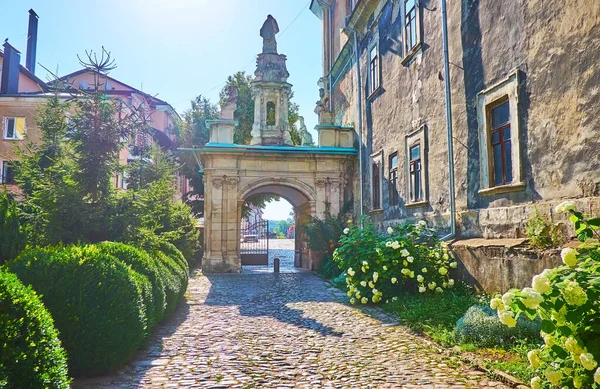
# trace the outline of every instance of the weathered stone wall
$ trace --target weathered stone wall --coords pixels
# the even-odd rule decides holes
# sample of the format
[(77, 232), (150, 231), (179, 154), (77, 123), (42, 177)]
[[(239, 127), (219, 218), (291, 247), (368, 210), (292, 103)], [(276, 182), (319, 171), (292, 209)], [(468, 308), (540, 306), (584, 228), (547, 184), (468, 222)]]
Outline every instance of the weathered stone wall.
[[(449, 48), (452, 94), (457, 205), (461, 231), (464, 236), (505, 237), (522, 236), (524, 219), (533, 204), (556, 203), (566, 198), (586, 198), (589, 203), (596, 203), (600, 181), (600, 121), (600, 103), (598, 99), (600, 80), (600, 2), (593, 0), (578, 0), (566, 3), (559, 0), (530, 0), (519, 2), (499, 2), (475, 0), (448, 1)], [(384, 163), (383, 212), (372, 214), (373, 221), (382, 225), (424, 217), (441, 226), (447, 225), (449, 206), (441, 15), (439, 4), (431, 0), (422, 1), (423, 49), (407, 66), (403, 65), (402, 20), (399, 3), (381, 0), (372, 27), (359, 32), (362, 83), (364, 164), (364, 202), (366, 210), (370, 208), (370, 188), (368, 156), (382, 150)], [(519, 69), (518, 106), (520, 118), (520, 160), (524, 189), (511, 192), (482, 195), (477, 106), (477, 94), (506, 78), (515, 69)], [(406, 135), (422, 127), (427, 129), (427, 204), (416, 207), (404, 207), (407, 198)], [(357, 126), (357, 103), (356, 70), (354, 62), (346, 75), (333, 86), (334, 118), (337, 124)], [(376, 38), (380, 42), (382, 91), (369, 98), (366, 92), (368, 49)], [(398, 151), (400, 205), (389, 207), (388, 156)]]

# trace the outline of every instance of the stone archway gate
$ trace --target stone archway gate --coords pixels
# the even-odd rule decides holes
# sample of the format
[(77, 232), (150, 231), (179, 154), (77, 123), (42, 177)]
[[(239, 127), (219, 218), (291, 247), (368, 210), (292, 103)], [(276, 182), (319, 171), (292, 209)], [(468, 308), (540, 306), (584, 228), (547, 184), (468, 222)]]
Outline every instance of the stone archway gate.
[[(283, 197), (293, 205), (297, 216), (297, 222), (301, 225), (308, 216), (324, 217), (327, 202), (333, 215), (338, 214), (346, 201), (351, 200), (353, 182), (352, 177), (356, 160), (356, 150), (352, 148), (334, 147), (247, 146), (212, 142), (200, 149), (195, 150), (204, 169), (205, 199), (205, 247), (202, 267), (205, 272), (241, 272), (240, 243), (240, 222), (242, 215), (242, 206), (245, 200), (255, 195), (274, 194)], [(318, 265), (319, 256), (309, 252), (303, 244), (302, 268), (315, 269)], [(298, 239), (302, 241), (302, 234), (300, 230)]]

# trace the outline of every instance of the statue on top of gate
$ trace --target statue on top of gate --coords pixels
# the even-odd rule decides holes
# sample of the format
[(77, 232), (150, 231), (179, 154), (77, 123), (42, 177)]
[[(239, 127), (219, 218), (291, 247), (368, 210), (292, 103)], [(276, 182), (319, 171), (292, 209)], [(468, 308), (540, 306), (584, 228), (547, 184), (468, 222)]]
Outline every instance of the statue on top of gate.
[(263, 39), (263, 53), (273, 54), (277, 54), (277, 44), (275, 36), (279, 31), (277, 22), (272, 15), (268, 15), (266, 20), (260, 30), (260, 35)]

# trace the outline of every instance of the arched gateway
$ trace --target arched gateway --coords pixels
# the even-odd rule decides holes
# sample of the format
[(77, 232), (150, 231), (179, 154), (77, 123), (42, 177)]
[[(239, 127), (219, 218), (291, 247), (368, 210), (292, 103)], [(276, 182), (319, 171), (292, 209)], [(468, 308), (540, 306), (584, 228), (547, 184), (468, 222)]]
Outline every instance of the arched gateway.
[[(246, 200), (256, 195), (271, 194), (281, 196), (294, 206), (297, 224), (302, 225), (308, 215), (323, 217), (328, 203), (332, 214), (337, 214), (345, 202), (352, 199), (353, 174), (356, 161), (356, 151), (353, 147), (353, 129), (330, 125), (319, 127), (319, 145), (290, 146), (291, 142), (288, 115), (288, 94), (292, 85), (287, 83), (286, 55), (277, 54), (274, 36), (278, 30), (276, 21), (269, 15), (261, 30), (263, 41), (263, 52), (258, 55), (257, 64), (253, 86), (255, 90), (255, 120), (252, 132), (252, 145), (238, 145), (233, 143), (233, 134), (236, 123), (234, 117), (236, 93), (231, 91), (229, 100), (222, 105), (220, 119), (207, 121), (210, 131), (210, 142), (195, 151), (204, 169), (205, 198), (205, 237), (202, 267), (204, 272), (241, 272), (240, 241), (240, 221), (242, 217), (242, 206)], [(301, 267), (315, 269), (320, 256), (309, 253), (304, 244), (297, 248), (303, 251)], [(296, 242), (304, 241), (300, 228)], [(275, 106), (275, 120), (268, 116)], [(302, 134), (302, 140), (310, 140), (310, 135)]]

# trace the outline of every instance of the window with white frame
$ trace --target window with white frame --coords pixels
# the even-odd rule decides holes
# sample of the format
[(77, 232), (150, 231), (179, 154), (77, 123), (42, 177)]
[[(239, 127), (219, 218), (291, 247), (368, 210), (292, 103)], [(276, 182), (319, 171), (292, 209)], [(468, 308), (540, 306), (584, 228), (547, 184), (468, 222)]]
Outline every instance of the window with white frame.
[(422, 126), (419, 130), (413, 132), (406, 137), (406, 168), (407, 186), (408, 200), (407, 205), (416, 204), (422, 204), (427, 202), (427, 173), (426, 175), (427, 158), (426, 149), (427, 151), (426, 136), (426, 127)]
[(518, 101), (519, 72), (515, 71), (499, 83), (479, 93), (477, 105), (478, 115), (478, 127), (480, 142), (480, 194), (484, 195), (525, 189), (525, 184), (522, 180), (520, 158), (521, 153), (519, 140), (520, 136)]
[(372, 155), (371, 158), (371, 204), (372, 210), (378, 210), (382, 209), (382, 184), (383, 162), (382, 164), (383, 154), (381, 150), (380, 152)]
[(1, 164), (0, 169), (1, 167), (0, 176), (0, 183), (3, 184), (10, 184), (14, 182), (14, 173), (12, 165), (9, 161), (2, 161)]
[(23, 139), (26, 132), (25, 119), (24, 117), (5, 117), (3, 121), (3, 138), (7, 140), (19, 140)]
[(369, 51), (369, 94), (373, 94), (380, 86), (380, 62), (379, 49), (378, 44), (374, 44)]

